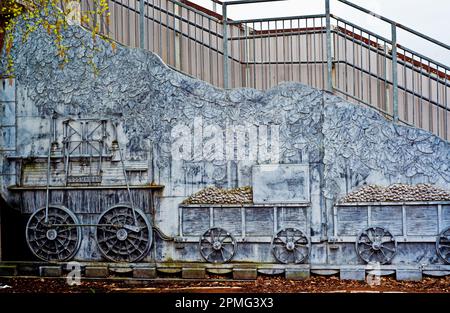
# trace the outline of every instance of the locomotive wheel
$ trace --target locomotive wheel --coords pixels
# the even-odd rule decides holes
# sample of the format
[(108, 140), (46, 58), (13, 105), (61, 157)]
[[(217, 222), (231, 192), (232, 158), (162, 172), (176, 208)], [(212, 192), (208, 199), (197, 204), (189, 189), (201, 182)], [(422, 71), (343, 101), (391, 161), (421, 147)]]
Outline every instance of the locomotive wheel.
[(286, 228), (280, 230), (273, 238), (271, 248), (272, 252), (274, 256), (280, 263), (287, 264), (299, 264), (303, 262), (308, 258), (310, 249), (310, 245), (309, 241), (307, 237), (301, 230), (294, 228)]
[(445, 263), (450, 264), (450, 227), (449, 227), (445, 229), (438, 235), (436, 242), (436, 247), (437, 253), (442, 259)]
[(81, 242), (81, 230), (79, 226), (74, 226), (74, 224), (79, 224), (77, 217), (70, 211), (64, 207), (54, 206), (48, 206), (48, 218), (46, 223), (45, 216), (46, 209), (42, 208), (33, 213), (29, 219), (26, 226), (26, 240), (29, 247), (33, 254), (38, 258), (45, 261), (66, 261), (72, 258), (78, 250)]
[(358, 255), (367, 263), (377, 263), (384, 264), (388, 263), (392, 260), (396, 253), (397, 249), (397, 243), (395, 238), (390, 231), (384, 228), (380, 227), (369, 227), (361, 232), (357, 239), (356, 244), (356, 250)]
[(208, 262), (213, 263), (225, 263), (231, 260), (235, 253), (237, 248), (237, 244), (235, 239), (229, 232), (224, 229), (220, 228), (209, 228), (200, 238), (200, 242), (199, 244), (201, 256)]
[(118, 262), (136, 262), (145, 257), (150, 249), (152, 242), (152, 229), (148, 220), (142, 211), (137, 209), (134, 210), (136, 216), (137, 224), (135, 226), (132, 208), (126, 205), (118, 205), (112, 207), (106, 211), (100, 216), (96, 230), (96, 240), (100, 251), (105, 258), (111, 261)]

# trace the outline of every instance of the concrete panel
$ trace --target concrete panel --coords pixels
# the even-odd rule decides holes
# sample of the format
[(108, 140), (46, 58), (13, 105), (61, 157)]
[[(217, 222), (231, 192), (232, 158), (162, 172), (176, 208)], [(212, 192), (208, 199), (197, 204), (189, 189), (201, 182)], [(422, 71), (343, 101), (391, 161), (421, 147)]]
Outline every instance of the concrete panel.
[(309, 184), (309, 164), (273, 164), (269, 165), (262, 165), (253, 167), (252, 177), (253, 181), (253, 199), (254, 203), (304, 203), (309, 202), (310, 197)]
[(157, 274), (156, 273), (156, 268), (154, 267), (140, 267), (138, 268), (134, 268), (133, 271), (133, 277), (135, 278), (152, 279), (156, 278)]
[(47, 277), (61, 277), (62, 273), (62, 269), (61, 266), (40, 266), (39, 269), (40, 276)]
[(182, 215), (183, 235), (188, 236), (199, 236), (210, 228), (210, 208), (182, 208)]
[(289, 268), (285, 270), (285, 278), (289, 280), (305, 280), (310, 278), (310, 270), (308, 269), (289, 269)]
[(15, 96), (15, 86), (16, 84), (15, 79), (1, 79), (0, 82), (0, 102), (11, 102), (15, 101), (16, 97)]
[(205, 277), (205, 269), (203, 268), (183, 268), (182, 271), (182, 278), (189, 279), (204, 279)]
[(437, 234), (438, 224), (438, 218), (437, 206), (406, 206), (406, 223), (407, 235), (431, 235), (433, 236)]
[(96, 278), (104, 278), (108, 277), (109, 273), (108, 267), (104, 266), (86, 266), (85, 271), (85, 277)]
[(15, 120), (16, 116), (15, 111), (15, 102), (1, 102), (0, 100), (0, 126), (15, 125)]
[(234, 236), (241, 236), (242, 230), (242, 219), (241, 208), (214, 208), (213, 215), (213, 223), (214, 227), (219, 227), (224, 229), (231, 233)]
[(341, 236), (356, 236), (364, 229), (368, 226), (367, 213), (367, 207), (359, 206), (353, 207), (337, 207), (337, 234)]
[[(0, 265), (0, 276), (13, 276), (17, 275), (17, 266), (15, 265)], [(1, 259), (1, 253), (0, 255), (0, 261)], [(0, 229), (1, 231), (1, 227)]]
[(340, 272), (340, 279), (343, 280), (347, 280), (364, 281), (365, 279), (365, 269), (341, 269)]
[(257, 269), (255, 268), (234, 268), (233, 271), (233, 279), (240, 280), (255, 280), (257, 277)]
[(0, 145), (1, 149), (14, 150), (16, 145), (16, 131), (14, 127), (0, 127)]
[(421, 281), (422, 279), (422, 271), (420, 270), (409, 270), (397, 269), (396, 274), (396, 279), (400, 281)]

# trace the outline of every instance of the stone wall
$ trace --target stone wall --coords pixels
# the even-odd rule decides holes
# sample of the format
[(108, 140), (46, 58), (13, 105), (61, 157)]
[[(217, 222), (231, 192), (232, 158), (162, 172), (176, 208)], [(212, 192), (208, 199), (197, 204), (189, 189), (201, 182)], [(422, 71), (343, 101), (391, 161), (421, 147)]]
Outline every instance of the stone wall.
[[(258, 164), (309, 164), (309, 187), (311, 206), (311, 235), (319, 241), (327, 236), (326, 229), (331, 227), (331, 208), (338, 199), (363, 184), (429, 183), (450, 189), (450, 144), (425, 131), (392, 123), (370, 108), (349, 103), (338, 97), (297, 83), (285, 83), (264, 92), (252, 89), (222, 90), (168, 68), (156, 55), (146, 51), (119, 46), (113, 50), (110, 44), (98, 38), (93, 42), (91, 34), (78, 27), (69, 27), (64, 36), (64, 45), (69, 46), (68, 55), (72, 60), (62, 68), (59, 64), (56, 50), (46, 32), (36, 32), (26, 43), (14, 46), (16, 90), (17, 155), (46, 155), (48, 146), (49, 117), (55, 110), (59, 122), (68, 117), (105, 117), (120, 124), (119, 142), (127, 148), (127, 164), (140, 163), (146, 164), (144, 183), (156, 183), (166, 186), (157, 200), (155, 221), (167, 235), (177, 235), (178, 227), (177, 207), (189, 195), (210, 185), (227, 188), (252, 185), (252, 166)], [(232, 138), (242, 131), (245, 139), (228, 150), (225, 140), (228, 133), (215, 138), (216, 148), (239, 155), (238, 149), (247, 151), (252, 143), (257, 142), (256, 160), (249, 158), (226, 160), (199, 153), (206, 150), (206, 143), (195, 142), (199, 135), (211, 139), (210, 129), (231, 129)], [(190, 160), (178, 160), (173, 156), (174, 129), (186, 130), (193, 141)], [(266, 142), (276, 141), (280, 143), (278, 147)], [(92, 46), (99, 50), (92, 54)], [(99, 71), (96, 75), (92, 62)]]

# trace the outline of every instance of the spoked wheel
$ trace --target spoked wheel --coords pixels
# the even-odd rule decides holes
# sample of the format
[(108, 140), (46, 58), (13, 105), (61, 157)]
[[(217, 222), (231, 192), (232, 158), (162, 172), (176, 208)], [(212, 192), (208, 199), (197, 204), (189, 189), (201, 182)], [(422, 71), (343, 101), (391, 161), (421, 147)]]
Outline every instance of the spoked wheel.
[(26, 240), (29, 247), (33, 254), (38, 258), (45, 261), (66, 261), (74, 257), (79, 248), (81, 241), (81, 230), (79, 226), (74, 226), (78, 224), (78, 220), (74, 214), (66, 208), (55, 206), (48, 206), (48, 217), (46, 222), (46, 209), (42, 208), (36, 211), (29, 219), (26, 228)]
[(444, 229), (439, 235), (436, 241), (436, 247), (437, 253), (442, 259), (445, 263), (450, 264), (450, 227)]
[(274, 256), (279, 262), (286, 264), (296, 264), (303, 263), (308, 257), (310, 249), (310, 245), (309, 241), (307, 237), (301, 230), (294, 228), (286, 228), (281, 230), (273, 237), (271, 250)]
[(142, 211), (138, 209), (134, 209), (137, 222), (135, 225), (132, 208), (126, 205), (119, 205), (110, 208), (100, 216), (96, 230), (96, 240), (100, 251), (105, 258), (111, 261), (118, 262), (137, 262), (146, 256), (151, 246), (152, 240), (152, 229), (148, 220)]
[(367, 263), (377, 263), (384, 264), (388, 263), (392, 260), (396, 253), (397, 249), (397, 243), (395, 238), (390, 231), (384, 228), (380, 227), (369, 227), (361, 232), (357, 239), (356, 244), (356, 250), (359, 256)]
[(237, 244), (235, 238), (227, 231), (221, 228), (209, 228), (200, 238), (200, 252), (202, 256), (207, 262), (214, 263), (225, 263), (231, 260), (235, 253), (237, 248)]

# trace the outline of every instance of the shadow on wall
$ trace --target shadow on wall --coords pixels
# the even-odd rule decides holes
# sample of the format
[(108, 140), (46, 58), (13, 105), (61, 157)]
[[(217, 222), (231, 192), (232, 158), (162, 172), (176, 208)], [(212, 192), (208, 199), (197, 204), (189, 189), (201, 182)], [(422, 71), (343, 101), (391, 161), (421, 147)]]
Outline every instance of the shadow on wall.
[(1, 232), (1, 253), (3, 261), (16, 261), (35, 260), (28, 248), (25, 239), (25, 227), (27, 222), (28, 216), (23, 216), (19, 211), (15, 210), (5, 203), (3, 199), (0, 196)]

